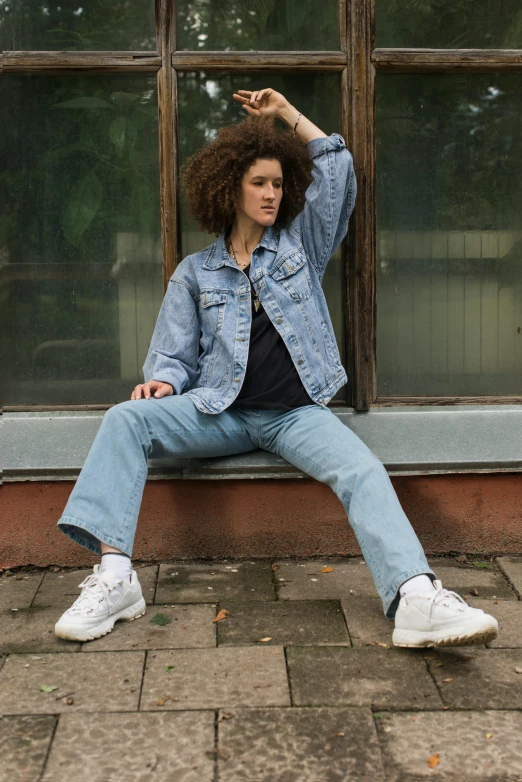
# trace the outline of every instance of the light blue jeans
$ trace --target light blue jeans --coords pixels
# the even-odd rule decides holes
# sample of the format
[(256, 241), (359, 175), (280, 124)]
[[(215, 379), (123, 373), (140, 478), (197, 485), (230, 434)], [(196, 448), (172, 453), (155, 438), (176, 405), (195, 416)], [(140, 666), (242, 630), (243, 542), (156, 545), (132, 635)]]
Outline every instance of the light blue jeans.
[(427, 574), (434, 579), (417, 536), (403, 511), (384, 467), (360, 439), (327, 408), (316, 405), (305, 406), (288, 412), (229, 408), (215, 415), (201, 413), (189, 398), (175, 395), (157, 400), (153, 398), (125, 402), (108, 409), (59, 523), (60, 529), (72, 539), (94, 552), (100, 553), (100, 541), (131, 555), (142, 495), (147, 475), (147, 458), (228, 456), (260, 448), (277, 454), (310, 476), (330, 486), (343, 504), (382, 601), (385, 615), (392, 620), (397, 609), (399, 586), (414, 575)]

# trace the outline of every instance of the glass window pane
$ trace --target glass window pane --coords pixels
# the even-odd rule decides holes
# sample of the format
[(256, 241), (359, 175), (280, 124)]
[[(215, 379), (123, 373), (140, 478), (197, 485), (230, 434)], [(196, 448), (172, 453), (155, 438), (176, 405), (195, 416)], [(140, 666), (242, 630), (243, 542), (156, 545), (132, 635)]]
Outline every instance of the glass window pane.
[(162, 297), (156, 80), (154, 76), (91, 76), (81, 78), (9, 76), (0, 80), (3, 135), (0, 153), (5, 164), (0, 175), (2, 211), (0, 218), (0, 310), (3, 322), (0, 335), (1, 397), (3, 405), (110, 403), (125, 400), (141, 377), (141, 369)]
[(413, 0), (376, 0), (376, 47), (429, 48), (447, 48), (451, 49), (472, 48), (522, 48), (522, 11), (519, 0), (509, 0), (499, 3), (494, 0)]
[(378, 394), (415, 395), (519, 395), (522, 379), (522, 141), (520, 130), (522, 76), (518, 74), (415, 75), (383, 74), (377, 76), (377, 337)]
[(111, 0), (90, 0), (86, 3), (74, 2), (67, 0), (48, 0), (44, 3), (33, 0), (14, 0), (0, 3), (0, 50), (83, 51), (129, 50), (135, 51), (156, 49), (154, 0)]
[[(253, 73), (237, 73), (213, 72), (209, 73), (200, 72), (180, 73), (178, 77), (180, 158), (182, 166), (190, 155), (213, 138), (220, 127), (242, 120), (245, 114), (233, 99), (231, 95), (239, 89), (254, 90), (269, 86), (285, 95), (287, 99), (328, 134), (340, 131), (340, 73), (265, 74)], [(324, 278), (323, 285), (342, 358), (345, 354), (343, 276), (341, 253), (339, 249), (330, 261)], [(182, 255), (188, 255), (211, 244), (216, 239), (199, 230), (197, 225), (189, 216), (186, 203), (182, 197)], [(346, 390), (342, 389), (336, 398), (345, 398)]]
[(323, 0), (319, 12), (313, 0), (256, 0), (252, 2), (240, 0), (180, 0), (177, 4), (177, 48), (183, 50), (257, 50), (285, 51), (290, 50), (339, 50), (338, 13), (338, 0)]

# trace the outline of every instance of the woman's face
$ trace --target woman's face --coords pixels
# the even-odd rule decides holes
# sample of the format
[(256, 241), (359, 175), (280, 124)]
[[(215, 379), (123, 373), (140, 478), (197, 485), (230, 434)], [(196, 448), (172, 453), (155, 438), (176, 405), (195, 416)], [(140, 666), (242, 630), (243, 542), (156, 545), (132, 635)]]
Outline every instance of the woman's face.
[(277, 217), (283, 193), (283, 176), (280, 162), (276, 159), (258, 159), (244, 174), (241, 181), (239, 196), (236, 207), (236, 215), (241, 216), (246, 216), (258, 224), (264, 226), (273, 225)]

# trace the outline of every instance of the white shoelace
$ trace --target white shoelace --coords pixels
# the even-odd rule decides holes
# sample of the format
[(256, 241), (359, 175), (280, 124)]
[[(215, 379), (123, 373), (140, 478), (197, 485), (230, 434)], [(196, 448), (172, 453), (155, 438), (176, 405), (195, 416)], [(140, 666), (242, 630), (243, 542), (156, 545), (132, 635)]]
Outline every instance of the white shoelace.
[(449, 590), (443, 589), (441, 584), (436, 586), (432, 599), (433, 605), (441, 605), (462, 612), (469, 608), (468, 604), (463, 599), (461, 596), (454, 592)]
[(69, 610), (72, 612), (79, 612), (90, 613), (95, 609), (93, 603), (97, 604), (101, 603), (105, 600), (110, 607), (111, 602), (109, 596), (110, 592), (123, 583), (123, 579), (110, 580), (103, 578), (98, 574), (92, 573), (78, 585), (83, 591)]

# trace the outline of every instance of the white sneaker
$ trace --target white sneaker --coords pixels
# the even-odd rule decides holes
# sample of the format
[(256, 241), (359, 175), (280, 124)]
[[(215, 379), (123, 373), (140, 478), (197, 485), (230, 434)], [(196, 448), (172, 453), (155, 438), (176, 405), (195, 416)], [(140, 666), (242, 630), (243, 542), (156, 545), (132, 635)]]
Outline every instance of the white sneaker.
[(395, 618), (395, 627), (392, 637), (393, 645), (401, 647), (425, 647), (456, 646), (483, 643), (493, 640), (498, 635), (498, 623), (496, 619), (482, 610), (470, 607), (459, 595), (454, 592), (443, 589), (440, 580), (433, 581), (435, 591), (401, 597)]
[(55, 625), (55, 634), (60, 638), (76, 641), (86, 641), (95, 639), (111, 632), (116, 621), (121, 620), (133, 620), (145, 614), (146, 605), (137, 576), (136, 571), (132, 571), (131, 581), (127, 583), (113, 575), (110, 571), (100, 572), (100, 565), (95, 565), (92, 572), (79, 586), (83, 588), (81, 594), (74, 603), (61, 617)]

